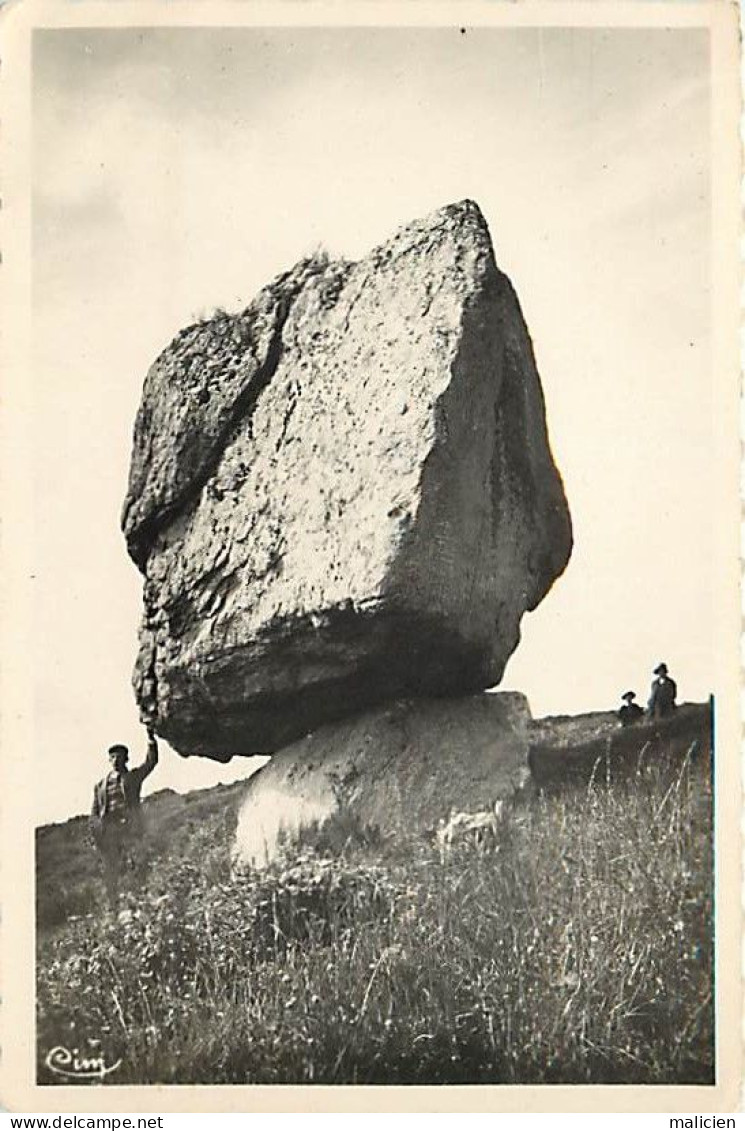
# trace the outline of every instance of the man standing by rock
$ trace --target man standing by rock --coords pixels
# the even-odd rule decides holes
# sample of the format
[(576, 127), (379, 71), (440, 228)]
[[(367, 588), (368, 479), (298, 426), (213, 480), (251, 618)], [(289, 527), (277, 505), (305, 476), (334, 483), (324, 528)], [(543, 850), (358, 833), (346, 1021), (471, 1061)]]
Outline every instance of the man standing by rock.
[(152, 728), (147, 726), (148, 744), (145, 762), (131, 770), (127, 768), (129, 753), (127, 747), (121, 744), (112, 745), (108, 751), (111, 770), (95, 785), (90, 820), (91, 833), (102, 860), (107, 891), (112, 905), (116, 903), (124, 870), (133, 867), (143, 831), (140, 806), (142, 784), (158, 763), (158, 747)]
[(672, 714), (676, 706), (677, 687), (675, 682), (668, 674), (668, 669), (665, 663), (660, 663), (654, 670), (655, 678), (652, 683), (650, 697), (648, 705), (648, 710), (650, 718), (663, 718)]

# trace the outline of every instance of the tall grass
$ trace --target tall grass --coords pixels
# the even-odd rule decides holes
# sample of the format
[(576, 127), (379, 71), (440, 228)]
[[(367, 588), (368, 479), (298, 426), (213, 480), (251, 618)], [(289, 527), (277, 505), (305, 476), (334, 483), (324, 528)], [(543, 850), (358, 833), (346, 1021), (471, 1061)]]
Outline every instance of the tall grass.
[(53, 1083), (43, 1059), (53, 1045), (105, 1052), (109, 1062), (123, 1058), (110, 1083), (239, 1082), (505, 1082), (712, 1082), (713, 1074), (711, 791), (707, 766), (684, 764), (643, 766), (623, 782), (607, 781), (601, 764), (590, 785), (526, 799), (506, 812), (491, 833), (440, 847), (434, 838), (379, 839), (346, 818), (307, 834), (271, 871), (232, 879), (228, 869), (228, 843), (194, 833), (188, 856), (161, 858), (143, 891), (128, 898), (118, 918), (102, 909), (73, 920), (39, 947), (38, 980), (39, 1077)]

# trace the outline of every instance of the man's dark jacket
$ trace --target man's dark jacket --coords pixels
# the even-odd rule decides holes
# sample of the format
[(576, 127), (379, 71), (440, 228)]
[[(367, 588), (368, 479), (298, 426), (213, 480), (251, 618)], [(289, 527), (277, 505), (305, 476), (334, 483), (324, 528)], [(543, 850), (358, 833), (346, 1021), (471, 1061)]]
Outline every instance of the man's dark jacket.
[[(132, 815), (140, 804), (142, 784), (158, 763), (158, 751), (155, 739), (149, 740), (145, 761), (139, 766), (121, 771), (120, 775), (127, 814)], [(109, 804), (107, 786), (108, 774), (95, 784), (91, 812), (91, 824), (94, 829), (100, 829), (106, 819)]]
[(667, 675), (661, 675), (652, 682), (651, 693), (648, 706), (650, 717), (663, 717), (674, 712), (676, 704), (677, 688), (675, 681)]

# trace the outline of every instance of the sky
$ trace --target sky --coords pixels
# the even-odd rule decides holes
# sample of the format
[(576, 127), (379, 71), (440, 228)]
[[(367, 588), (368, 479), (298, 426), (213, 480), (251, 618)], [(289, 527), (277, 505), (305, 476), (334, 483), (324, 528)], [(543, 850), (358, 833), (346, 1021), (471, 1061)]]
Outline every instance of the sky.
[[(124, 740), (137, 758), (145, 744), (131, 687), (141, 600), (141, 577), (127, 556), (119, 527), (135, 415), (149, 364), (180, 328), (217, 307), (240, 310), (266, 281), (321, 244), (333, 255), (358, 258), (404, 223), (466, 196), (477, 201), (489, 223), (498, 264), (514, 282), (533, 340), (546, 400), (549, 435), (573, 517), (575, 547), (567, 570), (538, 609), (523, 619), (521, 641), (501, 686), (525, 692), (535, 716), (613, 708), (628, 687), (645, 699), (656, 662), (667, 661), (683, 699), (704, 699), (713, 687), (715, 579), (709, 553), (714, 484), (710, 304), (709, 37), (698, 29), (212, 29), (36, 30), (33, 42), (33, 202), (35, 689), (35, 765), (49, 787), (39, 793), (39, 824), (88, 810), (93, 781), (104, 772), (107, 745)], [(165, 746), (149, 788), (191, 789), (246, 776), (261, 762), (234, 759), (228, 766), (179, 757)]]

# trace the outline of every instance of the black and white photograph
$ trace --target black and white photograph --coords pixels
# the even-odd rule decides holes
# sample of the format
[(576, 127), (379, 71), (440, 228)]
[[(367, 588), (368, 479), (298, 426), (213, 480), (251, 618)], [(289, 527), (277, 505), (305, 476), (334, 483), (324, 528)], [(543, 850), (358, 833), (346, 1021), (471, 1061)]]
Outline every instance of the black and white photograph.
[(351, 1087), (362, 1110), (368, 1086), (434, 1085), (446, 1111), (452, 1085), (479, 1085), (482, 1110), (556, 1103), (550, 1086), (623, 1086), (616, 1106), (722, 1111), (739, 1094), (738, 386), (735, 250), (738, 140), (725, 109), (737, 94), (737, 8), (716, 1), (699, 5), (649, 4), (635, 20), (523, 6), (380, 4), (322, 15), (314, 6), (217, 6), (151, 4), (147, 21), (114, 4), (42, 6), (28, 28), (26, 197), (4, 190), (3, 224), (10, 225), (14, 198), (27, 222), (28, 346), (8, 385), (4, 464), (4, 834), (18, 871), (4, 870), (2, 906), (18, 936), (6, 944), (3, 989), (20, 1035), (10, 1057), (36, 1104), (113, 1111), (134, 1088), (153, 1111), (186, 1104), (193, 1088), (219, 1085), (222, 1110), (250, 1110), (252, 1085)]

